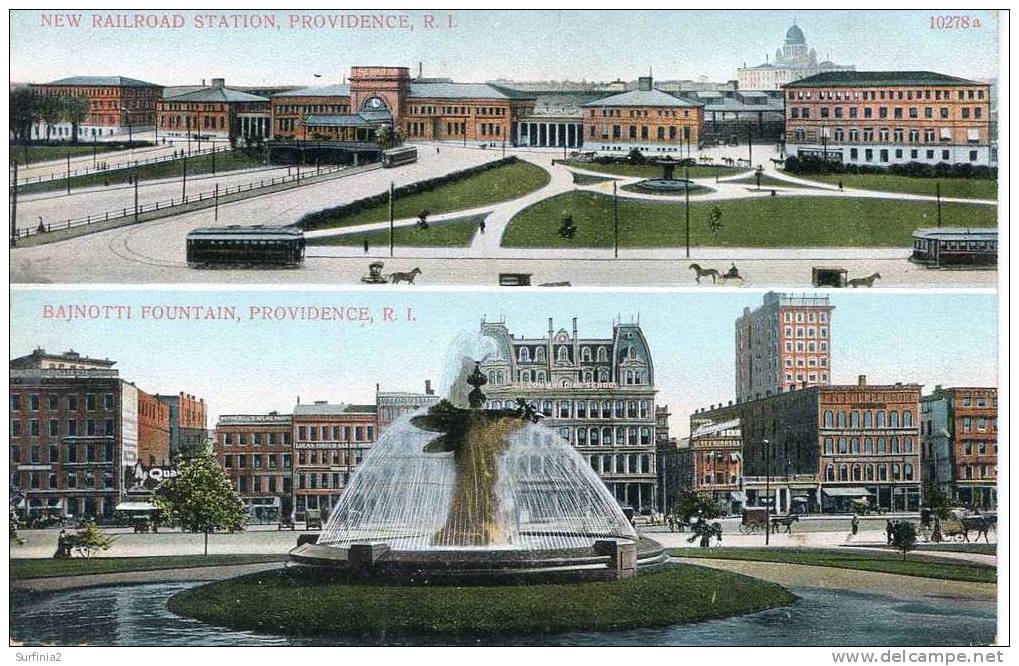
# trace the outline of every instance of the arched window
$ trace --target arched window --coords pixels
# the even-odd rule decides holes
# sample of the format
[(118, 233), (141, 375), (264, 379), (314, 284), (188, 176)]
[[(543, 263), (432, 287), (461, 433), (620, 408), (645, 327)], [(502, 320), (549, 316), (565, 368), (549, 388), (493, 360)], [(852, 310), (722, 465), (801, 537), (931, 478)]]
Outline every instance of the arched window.
[(887, 465), (882, 464), (877, 466), (878, 478), (879, 481), (886, 481), (888, 477), (887, 470)]
[(625, 383), (628, 385), (633, 384), (633, 371), (629, 370), (627, 370), (625, 374)]
[(612, 404), (610, 400), (605, 400), (602, 404), (602, 411), (601, 418), (611, 418), (612, 414)]
[(608, 369), (603, 367), (599, 369), (598, 376), (598, 381), (604, 383), (609, 382), (609, 373)]
[(537, 347), (535, 350), (534, 357), (535, 361), (541, 362), (545, 361), (545, 351), (544, 347)]
[(586, 362), (590, 362), (592, 359), (591, 349), (588, 347), (583, 347), (581, 351), (581, 355), (582, 361)]
[(838, 441), (838, 451), (840, 454), (844, 454), (848, 453), (847, 444), (847, 438), (841, 436)]
[(546, 375), (545, 371), (541, 370), (540, 369), (537, 373), (536, 378), (537, 378), (537, 382), (542, 383), (546, 382)]
[(547, 416), (553, 416), (553, 403), (549, 400), (545, 400), (542, 404), (542, 412)]
[(487, 374), (488, 379), (489, 383), (494, 384), (496, 381), (496, 375), (495, 371), (489, 371)]
[(872, 411), (868, 410), (864, 412), (863, 420), (863, 424), (864, 428), (869, 428), (873, 427), (873, 416)]
[(850, 413), (850, 427), (855, 429), (860, 427), (860, 416), (858, 411), (855, 410)]
[(912, 427), (913, 423), (913, 419), (911, 411), (907, 409), (903, 411), (903, 427), (908, 428)]
[(607, 351), (606, 347), (599, 347), (597, 353), (597, 361), (608, 361)]
[(877, 437), (877, 454), (886, 454), (886, 441), (884, 437)]
[(839, 481), (848, 481), (848, 466), (844, 464), (839, 466)]
[(570, 429), (567, 427), (562, 427), (560, 430), (560, 434), (562, 438), (568, 442), (570, 441)]
[(854, 464), (852, 468), (852, 481), (862, 481), (862, 471), (860, 465)]
[(834, 467), (832, 464), (828, 464), (825, 473), (825, 477), (826, 481), (834, 481)]
[(557, 350), (557, 362), (562, 363), (568, 363), (569, 359), (567, 347), (563, 346), (559, 346)]
[(518, 354), (518, 360), (522, 362), (530, 362), (530, 354), (528, 348), (524, 347), (520, 347)]
[(904, 480), (913, 480), (913, 473), (914, 475), (913, 465), (909, 463), (906, 463), (903, 468), (904, 472)]
[(885, 414), (884, 410), (878, 410), (876, 414), (876, 428), (885, 428)]
[(856, 454), (860, 454), (860, 439), (854, 436), (851, 440), (851, 445), (850, 449), (851, 453)]
[(505, 383), (505, 375), (503, 370), (499, 370), (497, 373), (497, 383), (501, 385)]
[(594, 381), (594, 375), (592, 370), (585, 370), (583, 374), (583, 382), (590, 383)]
[(903, 442), (903, 449), (904, 453), (913, 453), (913, 441), (911, 436), (905, 436)]
[(596, 427), (591, 427), (590, 430), (590, 441), (592, 446), (599, 446), (599, 429)]
[(893, 481), (897, 481), (901, 479), (901, 466), (897, 463), (893, 463), (891, 472)]
[(891, 410), (889, 413), (889, 428), (899, 428), (899, 413), (895, 410)]
[(830, 410), (826, 410), (824, 413), (824, 428), (830, 428), (834, 427), (834, 413)]
[(614, 418), (624, 418), (624, 402), (621, 400), (616, 400), (615, 403)]
[(602, 441), (603, 445), (607, 446), (611, 446), (613, 443), (613, 433), (612, 428), (608, 427), (604, 427), (602, 430)]
[(900, 453), (900, 446), (899, 437), (895, 436), (890, 438), (890, 452), (894, 454)]
[(530, 382), (532, 374), (530, 370), (522, 370), (520, 374), (520, 378), (522, 382)]
[(577, 428), (577, 446), (585, 446), (587, 443), (587, 432), (588, 432), (586, 428)]
[(846, 428), (846, 411), (840, 411), (838, 415), (838, 428)]
[(825, 454), (830, 455), (834, 453), (833, 439), (830, 437), (826, 437), (824, 440), (824, 450)]
[(873, 445), (873, 441), (871, 437), (864, 437), (864, 454), (873, 454), (874, 452)]

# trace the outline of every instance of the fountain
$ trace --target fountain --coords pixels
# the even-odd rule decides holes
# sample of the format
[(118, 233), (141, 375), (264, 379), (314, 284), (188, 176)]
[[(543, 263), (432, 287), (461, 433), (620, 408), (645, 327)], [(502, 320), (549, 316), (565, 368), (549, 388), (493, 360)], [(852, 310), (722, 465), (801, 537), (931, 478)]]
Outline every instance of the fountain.
[(706, 189), (689, 179), (675, 177), (675, 170), (679, 163), (668, 158), (664, 158), (654, 161), (663, 168), (663, 174), (661, 178), (646, 179), (633, 184), (632, 188), (637, 191), (641, 191), (659, 194), (670, 194), (681, 193), (687, 190), (692, 191)]
[(384, 433), (353, 478), (316, 543), (303, 543), (289, 553), (292, 565), (338, 569), (364, 578), (430, 582), (475, 580), (513, 582), (544, 580), (604, 580), (633, 576), (638, 568), (653, 567), (665, 562), (661, 546), (639, 537), (606, 487), (578, 452), (551, 430), (539, 424), (535, 407), (520, 399), (516, 407), (487, 409), (483, 387), (488, 381), (480, 366), (495, 347), (483, 339), (457, 341), (451, 361), (453, 372), (443, 401), (397, 421)]

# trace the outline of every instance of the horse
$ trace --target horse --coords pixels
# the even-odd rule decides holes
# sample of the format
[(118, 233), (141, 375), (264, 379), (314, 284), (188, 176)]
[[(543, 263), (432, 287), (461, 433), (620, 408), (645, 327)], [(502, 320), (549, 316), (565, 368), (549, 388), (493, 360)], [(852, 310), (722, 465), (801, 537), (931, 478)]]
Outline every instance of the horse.
[(993, 521), (989, 518), (981, 515), (965, 517), (961, 519), (964, 541), (969, 542), (969, 533), (971, 530), (977, 532), (973, 542), (978, 541), (980, 535), (984, 535), (985, 541), (989, 543), (988, 533), (995, 521)]
[(414, 284), (415, 277), (422, 273), (421, 268), (416, 267), (408, 272), (395, 272), (390, 275), (390, 283), (395, 284), (405, 281), (410, 284)]
[(780, 526), (784, 526), (786, 533), (791, 534), (791, 526), (793, 522), (798, 522), (800, 516), (796, 514), (791, 514), (789, 515), (772, 518), (771, 525), (772, 533), (778, 534)]
[(848, 280), (847, 286), (855, 288), (864, 286), (869, 288), (873, 286), (875, 280), (882, 278), (879, 273), (876, 272), (870, 276)]
[(785, 160), (783, 159), (773, 158), (769, 158), (773, 165), (778, 166), (783, 166)]
[(702, 277), (711, 277), (713, 285), (717, 280), (720, 276), (719, 270), (709, 268), (707, 269), (702, 268), (699, 264), (693, 263), (689, 267), (689, 269), (694, 270), (696, 275), (695, 276), (696, 283), (699, 284)]

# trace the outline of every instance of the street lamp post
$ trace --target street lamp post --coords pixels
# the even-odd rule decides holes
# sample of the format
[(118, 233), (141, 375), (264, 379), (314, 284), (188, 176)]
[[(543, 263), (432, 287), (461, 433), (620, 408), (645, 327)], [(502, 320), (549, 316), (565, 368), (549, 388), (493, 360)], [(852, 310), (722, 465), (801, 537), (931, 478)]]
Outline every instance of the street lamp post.
[(690, 220), (689, 197), (690, 186), (689, 175), (689, 167), (684, 165), (684, 174), (685, 184), (684, 188), (685, 198), (685, 225), (686, 247), (686, 258), (690, 258)]
[(618, 258), (619, 246), (619, 230), (617, 185), (615, 180), (613, 180), (613, 211), (614, 233), (614, 258)]
[(17, 231), (17, 184), (18, 162), (14, 159), (13, 166), (13, 181), (11, 187), (11, 215), (10, 238), (10, 243), (11, 247), (16, 247)]
[(770, 489), (771, 471), (770, 448), (770, 443), (768, 439), (763, 439), (762, 442), (764, 446), (766, 474), (765, 506), (766, 510), (765, 541), (766, 545), (770, 545), (771, 517), (771, 503)]

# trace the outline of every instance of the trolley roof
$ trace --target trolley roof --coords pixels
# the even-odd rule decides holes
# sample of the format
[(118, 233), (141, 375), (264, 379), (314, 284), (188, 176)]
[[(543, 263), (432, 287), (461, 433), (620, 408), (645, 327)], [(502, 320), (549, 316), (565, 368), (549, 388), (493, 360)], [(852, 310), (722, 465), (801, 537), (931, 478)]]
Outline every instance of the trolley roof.
[(231, 225), (223, 227), (207, 227), (195, 229), (188, 233), (188, 238), (227, 239), (238, 239), (277, 240), (282, 239), (291, 240), (303, 237), (303, 232), (300, 228), (293, 226), (238, 225)]
[(913, 238), (919, 239), (938, 240), (950, 240), (954, 241), (963, 240), (977, 240), (982, 241), (997, 240), (998, 232), (996, 228), (973, 228), (948, 227), (944, 228), (920, 228), (915, 230), (912, 234)]

